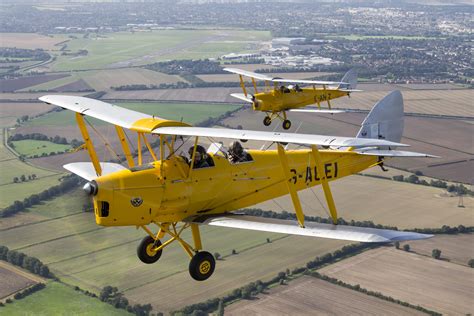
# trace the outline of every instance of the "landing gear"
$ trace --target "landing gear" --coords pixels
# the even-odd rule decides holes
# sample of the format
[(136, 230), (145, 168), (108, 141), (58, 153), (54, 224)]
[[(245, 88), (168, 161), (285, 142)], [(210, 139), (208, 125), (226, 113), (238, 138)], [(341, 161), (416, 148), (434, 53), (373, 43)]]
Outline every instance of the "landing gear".
[(272, 120), (270, 117), (266, 116), (263, 121), (263, 123), (265, 126), (269, 126), (271, 124)]
[[(198, 281), (203, 281), (209, 278), (214, 272), (216, 263), (214, 257), (209, 252), (201, 251), (202, 247), (199, 229), (199, 225), (192, 223), (193, 224), (186, 223), (178, 229), (176, 222), (171, 223), (163, 223), (157, 224), (160, 229), (155, 235), (147, 226), (140, 226), (148, 235), (141, 241), (137, 249), (137, 254), (140, 260), (147, 264), (155, 263), (160, 259), (163, 249), (174, 241), (178, 241), (181, 246), (191, 259), (189, 265), (189, 272), (192, 278)], [(192, 236), (194, 243), (194, 247), (182, 239), (181, 234), (186, 228), (191, 228)], [(160, 240), (166, 235), (170, 235), (170, 238), (162, 243)]]
[(192, 278), (198, 281), (203, 281), (209, 278), (213, 274), (215, 267), (215, 260), (213, 256), (209, 252), (204, 251), (200, 252), (197, 252), (192, 258), (189, 265), (189, 272)]
[(143, 263), (150, 264), (157, 262), (160, 258), (162, 253), (162, 250), (154, 250), (157, 248), (161, 246), (162, 244), (160, 240), (158, 239), (156, 240), (150, 236), (145, 236), (137, 248), (137, 253), (138, 257)]
[(283, 129), (288, 130), (291, 126), (291, 121), (290, 121), (286, 119), (287, 120), (284, 120), (282, 125)]

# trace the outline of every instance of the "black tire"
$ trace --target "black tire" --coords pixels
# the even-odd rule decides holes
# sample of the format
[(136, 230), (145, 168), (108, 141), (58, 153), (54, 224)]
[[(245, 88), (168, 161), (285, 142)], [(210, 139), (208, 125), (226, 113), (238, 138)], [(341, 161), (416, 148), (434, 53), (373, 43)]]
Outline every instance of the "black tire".
[(282, 125), (283, 129), (287, 130), (291, 128), (291, 121), (287, 120), (284, 120)]
[(213, 274), (215, 267), (215, 260), (213, 256), (209, 252), (203, 251), (195, 254), (191, 260), (189, 266), (189, 272), (192, 278), (198, 281), (203, 281), (209, 278)]
[(270, 117), (266, 116), (263, 121), (263, 124), (266, 126), (272, 125), (271, 124), (272, 121)]
[(137, 253), (138, 257), (143, 263), (150, 264), (157, 262), (160, 258), (162, 254), (162, 250), (161, 250), (154, 252), (150, 249), (153, 247), (158, 247), (162, 244), (160, 240), (156, 240), (156, 241), (150, 236), (145, 236), (140, 243), (137, 248)]

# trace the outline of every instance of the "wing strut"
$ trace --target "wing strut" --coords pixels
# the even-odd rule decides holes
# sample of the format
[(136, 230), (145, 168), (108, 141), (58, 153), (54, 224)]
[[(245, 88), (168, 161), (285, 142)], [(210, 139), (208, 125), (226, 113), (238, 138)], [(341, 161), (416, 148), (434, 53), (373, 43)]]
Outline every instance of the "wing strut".
[(316, 145), (311, 145), (313, 156), (317, 167), (317, 171), (320, 175), (321, 183), (325, 196), (326, 200), (330, 213), (332, 219), (334, 224), (337, 225), (338, 217), (337, 212), (329, 184), (324, 170), (324, 166), (322, 162), (320, 153)]
[(101, 168), (99, 160), (91, 139), (90, 138), (83, 116), (81, 113), (76, 112), (76, 120), (77, 122), (85, 143), (87, 149), (92, 163), (97, 176), (101, 176), (102, 172), (102, 168)]
[(298, 194), (296, 190), (293, 182), (290, 181), (292, 177), (290, 173), (289, 163), (285, 154), (285, 150), (282, 145), (278, 143), (277, 146), (279, 159), (284, 173), (285, 179), (286, 184), (293, 203), (296, 214), (297, 219), (300, 227), (304, 228), (304, 215), (299, 198)]
[(241, 75), (239, 75), (240, 83), (240, 85), (242, 89), (245, 96), (246, 98), (247, 96), (247, 92), (245, 86), (245, 84), (243, 80), (243, 76)]

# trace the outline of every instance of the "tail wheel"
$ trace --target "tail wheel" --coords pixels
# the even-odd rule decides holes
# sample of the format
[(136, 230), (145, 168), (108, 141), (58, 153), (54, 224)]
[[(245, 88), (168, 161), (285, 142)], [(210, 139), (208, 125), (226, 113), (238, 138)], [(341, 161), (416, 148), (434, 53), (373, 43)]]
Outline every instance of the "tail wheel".
[(213, 256), (209, 252), (203, 251), (195, 254), (191, 260), (189, 266), (189, 272), (192, 278), (198, 281), (203, 281), (209, 278), (213, 274), (215, 267), (215, 260)]
[(162, 250), (157, 251), (153, 249), (160, 246), (161, 246), (162, 243), (159, 239), (155, 241), (155, 239), (150, 236), (147, 236), (143, 238), (143, 239), (140, 243), (137, 248), (137, 253), (138, 257), (143, 263), (150, 264), (157, 262), (160, 258), (162, 253)]
[(291, 121), (287, 120), (284, 120), (282, 125), (283, 129), (288, 130), (291, 126)]
[(272, 121), (270, 117), (266, 116), (263, 121), (263, 123), (265, 126), (269, 126), (270, 125)]

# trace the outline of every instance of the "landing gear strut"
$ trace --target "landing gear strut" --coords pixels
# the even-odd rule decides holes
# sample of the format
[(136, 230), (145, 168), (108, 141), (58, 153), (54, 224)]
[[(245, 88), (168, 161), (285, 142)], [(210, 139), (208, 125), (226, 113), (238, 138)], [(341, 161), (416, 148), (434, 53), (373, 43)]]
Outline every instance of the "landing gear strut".
[[(160, 228), (159, 232), (155, 235), (150, 229), (145, 226), (141, 226), (148, 234), (140, 243), (137, 249), (137, 255), (142, 262), (149, 264), (157, 262), (160, 258), (164, 247), (177, 240), (191, 259), (189, 265), (189, 272), (192, 278), (198, 281), (203, 281), (209, 278), (214, 272), (216, 263), (214, 257), (208, 251), (200, 251), (202, 248), (198, 224), (185, 224), (178, 229), (177, 228), (177, 223), (162, 223), (158, 225)], [(185, 229), (191, 227), (194, 244), (194, 248), (181, 238), (181, 234)], [(171, 237), (163, 243), (160, 241), (166, 234)]]

